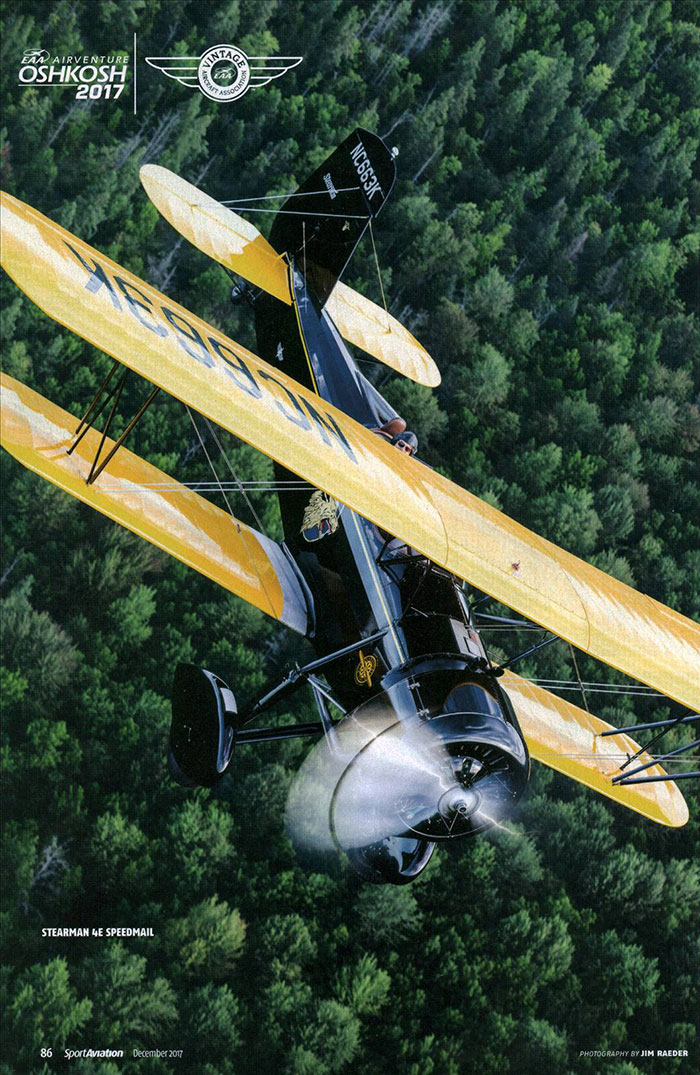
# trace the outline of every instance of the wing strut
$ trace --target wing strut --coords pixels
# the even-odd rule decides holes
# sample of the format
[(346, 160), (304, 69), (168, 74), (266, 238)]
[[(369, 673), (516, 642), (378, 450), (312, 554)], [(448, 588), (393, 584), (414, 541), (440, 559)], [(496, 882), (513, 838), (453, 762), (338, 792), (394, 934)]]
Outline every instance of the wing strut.
[(496, 674), (502, 673), (503, 670), (510, 668), (515, 664), (539, 650), (547, 646), (556, 641), (559, 641), (559, 636), (555, 635), (551, 635), (541, 640), (515, 656), (510, 658), (501, 664), (496, 670)]
[[(612, 784), (640, 783), (649, 780), (660, 780), (660, 776), (632, 779), (639, 773), (647, 770), (657, 764), (658, 759), (654, 759), (614, 778)], [(690, 743), (682, 746), (663, 755), (664, 760), (681, 755), (696, 747), (700, 746), (700, 738)], [(673, 774), (664, 774), (663, 779), (670, 780), (675, 780), (682, 778), (699, 777), (700, 773), (685, 772)], [(619, 768), (624, 769), (631, 762), (631, 758)], [(640, 749), (636, 756), (643, 751)]]
[(645, 784), (655, 782), (678, 781), (684, 779), (696, 779), (700, 778), (700, 771), (694, 772), (685, 772), (644, 777), (628, 777), (617, 781), (617, 786), (625, 786), (637, 784)]
[(651, 722), (619, 728), (611, 728), (610, 730), (599, 733), (602, 737), (625, 733), (634, 732), (656, 728), (675, 726), (682, 724), (691, 723), (700, 720), (700, 714), (691, 714), (693, 715), (684, 716), (679, 719), (675, 718), (656, 722)]
[[(129, 434), (133, 430), (160, 390), (158, 386), (154, 388), (120, 436), (114, 443), (105, 458), (100, 463), (100, 457), (109, 432), (124, 385), (128, 369), (124, 368), (115, 385), (107, 391), (110, 381), (120, 364), (116, 360), (78, 424), (74, 441), (67, 450), (67, 454), (72, 454), (89, 430), (93, 428), (95, 421), (112, 400), (112, 405), (85, 484), (91, 485), (102, 472), (124, 442)], [(100, 399), (106, 391), (104, 399)]]

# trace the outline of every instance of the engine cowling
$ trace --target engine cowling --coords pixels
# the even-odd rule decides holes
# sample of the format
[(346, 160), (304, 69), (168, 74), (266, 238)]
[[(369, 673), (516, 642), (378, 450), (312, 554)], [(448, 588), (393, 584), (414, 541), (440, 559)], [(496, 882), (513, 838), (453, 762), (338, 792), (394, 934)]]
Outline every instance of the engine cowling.
[(383, 681), (381, 692), (355, 710), (337, 726), (334, 747), (320, 742), (306, 761), (295, 784), (292, 815), (305, 818), (303, 826), (291, 825), (292, 840), (328, 852), (330, 846), (345, 853), (356, 872), (369, 881), (400, 884), (414, 879), (425, 868), (436, 842), (474, 835), (500, 823), (508, 816), (525, 788), (529, 774), (529, 755), (514, 714), (495, 676), (461, 658), (434, 655), (391, 672)]

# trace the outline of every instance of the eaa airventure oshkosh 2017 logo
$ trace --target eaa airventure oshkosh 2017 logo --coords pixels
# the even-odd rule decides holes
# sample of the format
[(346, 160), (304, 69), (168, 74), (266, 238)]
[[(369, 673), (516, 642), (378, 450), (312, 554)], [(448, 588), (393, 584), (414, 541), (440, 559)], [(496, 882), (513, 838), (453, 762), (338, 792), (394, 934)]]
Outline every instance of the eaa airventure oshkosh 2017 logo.
[(208, 49), (200, 56), (146, 57), (146, 62), (166, 75), (190, 87), (197, 88), (207, 97), (218, 102), (231, 102), (240, 98), (250, 89), (259, 88), (282, 76), (290, 69), (302, 62), (303, 57), (249, 57), (237, 46), (222, 44)]
[(26, 48), (23, 53), (18, 75), (20, 86), (35, 86), (72, 87), (76, 89), (75, 98), (82, 99), (118, 98), (123, 93), (130, 57), (121, 53), (110, 54), (58, 55), (43, 48)]

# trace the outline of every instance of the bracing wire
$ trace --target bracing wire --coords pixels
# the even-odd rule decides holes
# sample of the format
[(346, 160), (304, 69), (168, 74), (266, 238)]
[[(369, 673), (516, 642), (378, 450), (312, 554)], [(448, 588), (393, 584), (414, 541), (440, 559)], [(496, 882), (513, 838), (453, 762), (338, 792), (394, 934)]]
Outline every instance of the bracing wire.
[(369, 230), (377, 273), (381, 292), (384, 309), (387, 316), (387, 331), (391, 333), (390, 317), (387, 305), (385, 293), (378, 258), (373, 231), (371, 216), (369, 219)]
[(186, 408), (200, 445), (204, 453), (210, 468), (213, 474), (220, 492), (223, 496), (229, 513), (240, 531), (240, 525), (235, 518), (234, 514), (225, 491), (218, 478), (218, 474), (204, 442), (190, 407), (186, 405)]
[[(289, 194), (274, 194), (245, 198), (241, 198), (226, 200), (222, 200), (220, 204), (225, 205), (229, 205), (247, 202), (252, 202), (267, 201), (279, 199), (286, 199), (324, 195), (331, 195), (328, 189), (313, 191), (299, 191)], [(359, 185), (346, 188), (337, 188), (335, 193), (342, 193), (356, 191), (360, 189)]]
[[(330, 195), (330, 191), (325, 189), (317, 191), (301, 191), (290, 194), (269, 195), (249, 198), (241, 198), (226, 200), (222, 200), (219, 204), (244, 211), (270, 213), (285, 215), (298, 215), (306, 217), (319, 217), (330, 218), (338, 214), (298, 210), (270, 209), (251, 206), (245, 203), (267, 201), (282, 199), (287, 200), (300, 197), (308, 197), (320, 195)], [(342, 214), (347, 219), (372, 220), (368, 216), (361, 214)], [(338, 188), (337, 193), (350, 192), (360, 190), (359, 186), (345, 188)], [(194, 203), (194, 206), (201, 208), (208, 208), (207, 203)]]
[[(236, 519), (225, 491), (219, 481), (218, 474), (200, 432), (190, 406), (185, 406), (200, 444), (225, 501), (230, 517), (240, 536), (254, 574), (256, 575), (269, 604), (270, 608), (274, 608), (274, 604), (266, 586), (264, 578), (260, 572), (246, 540), (245, 531), (240, 522)], [(221, 453), (224, 457), (235, 478), (235, 473), (225, 454), (216, 434), (208, 420), (205, 419), (212, 435)], [(246, 496), (246, 500), (249, 504), (260, 530), (265, 534), (257, 514)]]
[(252, 502), (243, 486), (235, 470), (222, 445), (215, 428), (209, 419), (205, 419), (209, 431), (232, 477), (235, 484), (244, 497), (245, 501), (255, 520), (256, 524), (261, 532), (265, 533), (263, 525)]
[(573, 663), (577, 681), (581, 694), (585, 710), (590, 716), (590, 712), (587, 700), (586, 693), (580, 674), (574, 648), (570, 642), (569, 647)]
[[(144, 482), (139, 484), (141, 488), (165, 492), (188, 492), (192, 491), (245, 493), (246, 489), (257, 493), (268, 492), (278, 493), (285, 492), (305, 491), (314, 488), (311, 484), (300, 479), (299, 481), (229, 481), (212, 482), (203, 480), (197, 480), (190, 482), (178, 482), (174, 480), (150, 483)], [(123, 487), (119, 485), (101, 485), (100, 488), (102, 492), (119, 491)]]
[[(239, 208), (245, 212), (272, 213), (279, 215), (296, 215), (306, 217), (310, 217), (337, 218), (338, 214), (331, 212), (328, 213), (297, 210), (271, 209), (256, 207), (240, 206), (234, 202), (232, 208)], [(347, 214), (343, 213), (343, 219), (370, 220), (370, 217), (364, 214)]]
[[(656, 691), (652, 688), (606, 684), (597, 684), (588, 682), (584, 684), (587, 693), (618, 695), (646, 698), (661, 698), (666, 697), (660, 692)], [(562, 691), (580, 693), (580, 685), (573, 681), (565, 681), (532, 679), (528, 681), (547, 689), (554, 689)]]

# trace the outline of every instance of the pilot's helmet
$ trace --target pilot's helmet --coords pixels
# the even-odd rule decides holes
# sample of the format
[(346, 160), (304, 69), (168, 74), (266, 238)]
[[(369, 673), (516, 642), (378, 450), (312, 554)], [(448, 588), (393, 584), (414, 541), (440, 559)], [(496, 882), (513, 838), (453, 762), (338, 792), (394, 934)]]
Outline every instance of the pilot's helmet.
[(408, 454), (415, 455), (418, 449), (418, 440), (416, 435), (410, 431), (406, 430), (403, 432), (395, 434), (392, 438), (392, 444)]

